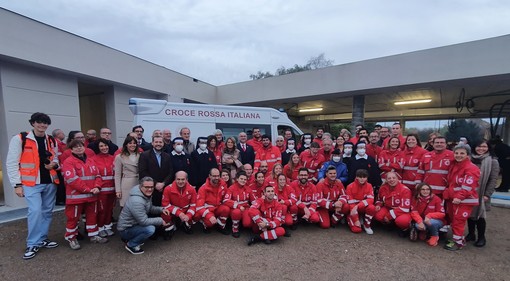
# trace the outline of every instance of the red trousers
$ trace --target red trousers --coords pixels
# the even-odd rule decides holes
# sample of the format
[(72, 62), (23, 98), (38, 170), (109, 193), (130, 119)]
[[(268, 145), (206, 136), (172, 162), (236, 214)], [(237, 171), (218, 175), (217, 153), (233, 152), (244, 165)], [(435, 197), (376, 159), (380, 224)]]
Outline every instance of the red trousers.
[(324, 208), (318, 208), (319, 220), (319, 226), (324, 229), (330, 228), (332, 224), (336, 225), (349, 211), (349, 205), (347, 204), (343, 204), (341, 210), (338, 212), (334, 209), (329, 210)]
[(116, 200), (116, 194), (114, 193), (100, 193), (98, 197), (98, 205), (97, 224), (99, 228), (106, 227), (104, 228), (111, 229), (113, 225), (112, 224), (111, 220), (114, 206), (115, 206)]
[(262, 239), (269, 240), (275, 240), (279, 237), (283, 236), (285, 233), (285, 231), (283, 227), (276, 227), (275, 229), (271, 229), (263, 231), (258, 230), (259, 233), (260, 231), (260, 236)]
[(251, 228), (253, 223), (248, 213), (249, 206), (247, 206), (245, 210), (241, 212), (241, 210), (236, 208), (231, 210), (230, 216), (232, 220), (232, 231), (235, 232), (239, 232), (239, 227), (241, 220), (242, 222), (243, 227), (248, 229)]
[(78, 224), (81, 217), (82, 212), (84, 209), (86, 216), (86, 230), (89, 237), (98, 235), (99, 230), (97, 224), (97, 201), (92, 202), (88, 202), (79, 204), (66, 204), (65, 209), (65, 213), (67, 220), (66, 224), (66, 228), (65, 239), (68, 240), (74, 239), (78, 233)]
[(210, 228), (214, 226), (210, 221), (210, 220), (213, 216), (217, 218), (217, 223), (221, 228), (225, 228), (226, 222), (230, 214), (230, 209), (228, 206), (224, 205), (220, 205), (216, 207), (214, 207), (204, 208), (197, 211), (197, 212), (195, 216), (195, 221), (201, 221), (205, 227), (206, 228)]
[(282, 211), (284, 218), (284, 225), (289, 226), (293, 225), (294, 221), (297, 221), (298, 206), (294, 205), (289, 206), (282, 204)]
[[(169, 215), (166, 215), (162, 213), (161, 216), (162, 219), (167, 223), (171, 223), (171, 225), (166, 227), (165, 229), (170, 230), (174, 230), (176, 229), (174, 223), (177, 219), (180, 219), (179, 216), (174, 215), (170, 213)], [(189, 227), (195, 223), (194, 218), (192, 214), (187, 212), (189, 210), (186, 208), (184, 209), (180, 209), (189, 219), (187, 223)]]
[[(310, 217), (306, 220), (310, 223), (318, 223), (320, 220), (319, 213), (315, 211), (310, 210)], [(298, 210), (297, 215), (302, 217), (305, 213), (304, 214), (304, 209), (302, 209), (298, 207)], [(297, 217), (296, 215), (296, 220), (293, 222), (296, 223), (297, 221)]]
[(450, 222), (451, 227), (453, 236), (452, 235), (453, 240), (457, 245), (464, 246), (464, 234), (466, 222), (469, 217), (474, 206), (470, 205), (458, 204), (454, 204), (450, 201), (447, 201), (448, 208), (447, 208), (449, 219), (450, 217), (451, 223)]
[[(396, 218), (393, 218), (390, 213), (390, 208), (389, 208), (382, 206), (380, 210), (374, 214), (374, 219), (380, 222), (384, 223), (385, 219), (385, 218), (390, 222), (394, 222), (397, 227), (402, 230), (406, 230), (410, 227), (411, 219), (411, 218), (410, 214), (401, 214), (396, 216)], [(375, 211), (375, 206), (374, 209)]]
[[(376, 213), (374, 204), (369, 204), (368, 206), (364, 206), (362, 205), (357, 209), (357, 213), (352, 215), (349, 214), (347, 220), (350, 228), (352, 232), (356, 233), (360, 233), (362, 230), (361, 225), (357, 227), (356, 222), (360, 221), (360, 216), (364, 214), (364, 227), (366, 228), (370, 228), (373, 217)], [(354, 208), (357, 204), (351, 204), (349, 207), (349, 212)]]

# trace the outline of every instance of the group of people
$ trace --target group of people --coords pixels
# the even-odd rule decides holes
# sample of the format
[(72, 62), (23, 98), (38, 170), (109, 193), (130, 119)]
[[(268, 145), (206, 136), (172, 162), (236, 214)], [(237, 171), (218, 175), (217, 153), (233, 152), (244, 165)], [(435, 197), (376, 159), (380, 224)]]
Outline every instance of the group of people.
[[(476, 246), (485, 246), (485, 219), (498, 174), (498, 162), (491, 156), (488, 141), (469, 145), (462, 142), (451, 151), (446, 148), (446, 139), (438, 135), (431, 136), (428, 150), (423, 148), (416, 134), (402, 135), (400, 124), (395, 122), (390, 129), (377, 125), (372, 133), (359, 124), (353, 136), (346, 129), (336, 138), (319, 128), (315, 136), (305, 132), (298, 141), (289, 130), (276, 137), (274, 146), (270, 135), (262, 135), (260, 128), (252, 128), (250, 140), (245, 132), (225, 139), (220, 129), (212, 135), (198, 137), (196, 144), (191, 141), (191, 130), (185, 127), (179, 131), (179, 136), (172, 139), (170, 130), (155, 130), (149, 143), (143, 137), (143, 126), (135, 126), (119, 148), (111, 141), (111, 131), (107, 128), (100, 129), (100, 139), (92, 129), (87, 132), (87, 138), (81, 131), (71, 131), (64, 144), (65, 134), (60, 130), (54, 130), (52, 136), (45, 133), (52, 120), (45, 113), (34, 113), (29, 121), (33, 129), (12, 138), (7, 159), (8, 176), (18, 196), (25, 196), (29, 209), (27, 246), (23, 258), (32, 259), (41, 248), (53, 248), (59, 245), (47, 237), (54, 202), (65, 201), (66, 229), (65, 237), (72, 249), (80, 249), (78, 224), (85, 214), (85, 230), (93, 243), (105, 243), (114, 233), (112, 221), (113, 210), (118, 200), (121, 210), (116, 229), (125, 243), (125, 248), (132, 254), (143, 253), (142, 245), (146, 239), (161, 236), (168, 241), (179, 227), (186, 233), (193, 234), (193, 224), (201, 224), (205, 234), (215, 228), (224, 234), (240, 237), (242, 228), (251, 230), (249, 245), (262, 241), (268, 243), (282, 236), (290, 236), (300, 223), (318, 224), (322, 228), (334, 227), (344, 221), (353, 233), (373, 234), (372, 221), (393, 225), (412, 240), (426, 240), (429, 245), (436, 246), (441, 232), (451, 228), (453, 240), (446, 243), (445, 248), (451, 250), (463, 249), (466, 241), (474, 240)], [(467, 220), (469, 235), (463, 237)], [(66, 194), (63, 199), (55, 193)]]

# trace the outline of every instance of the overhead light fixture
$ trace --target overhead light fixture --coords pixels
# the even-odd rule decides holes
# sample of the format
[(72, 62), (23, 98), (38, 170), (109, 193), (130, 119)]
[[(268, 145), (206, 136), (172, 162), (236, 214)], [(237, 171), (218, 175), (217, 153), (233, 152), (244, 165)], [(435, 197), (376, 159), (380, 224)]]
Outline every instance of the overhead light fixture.
[(310, 112), (321, 111), (324, 109), (321, 107), (319, 108), (315, 108), (303, 109), (299, 109), (299, 112)]
[(403, 101), (396, 102), (393, 104), (397, 105), (401, 105), (414, 104), (424, 103), (428, 103), (432, 101), (432, 99), (423, 99), (419, 100), (415, 100)]

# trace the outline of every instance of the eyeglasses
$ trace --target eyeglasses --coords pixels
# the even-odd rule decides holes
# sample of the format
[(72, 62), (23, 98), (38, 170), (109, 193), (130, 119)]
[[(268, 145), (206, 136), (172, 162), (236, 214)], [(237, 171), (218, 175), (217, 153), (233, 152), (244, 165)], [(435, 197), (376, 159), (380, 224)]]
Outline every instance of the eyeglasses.
[(143, 188), (148, 189), (154, 189), (154, 186), (142, 186)]
[(285, 142), (282, 140), (278, 140), (275, 142)]
[(136, 130), (133, 132), (138, 133), (143, 133), (143, 131), (141, 130)]
[(102, 132), (101, 134), (111, 135), (113, 133), (109, 132)]

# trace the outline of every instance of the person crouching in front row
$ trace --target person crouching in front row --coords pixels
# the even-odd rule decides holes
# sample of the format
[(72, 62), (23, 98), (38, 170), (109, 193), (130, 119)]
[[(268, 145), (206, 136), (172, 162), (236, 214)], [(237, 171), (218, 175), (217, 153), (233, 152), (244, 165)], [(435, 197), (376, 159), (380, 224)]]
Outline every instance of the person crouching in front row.
[(248, 244), (249, 246), (258, 242), (263, 241), (267, 244), (271, 244), (271, 241), (285, 235), (285, 229), (282, 227), (283, 223), (283, 205), (278, 202), (275, 198), (275, 194), (274, 187), (267, 185), (264, 190), (264, 198), (258, 198), (248, 210), (249, 217), (251, 218), (254, 223), (254, 232), (259, 233), (254, 235), (249, 239)]
[(141, 247), (145, 241), (155, 233), (157, 226), (169, 227), (172, 224), (166, 222), (160, 217), (148, 217), (149, 214), (157, 215), (160, 214), (170, 215), (169, 210), (163, 207), (153, 206), (152, 203), (152, 195), (154, 191), (155, 184), (153, 178), (146, 176), (140, 180), (139, 184), (132, 188), (130, 195), (121, 212), (117, 226), (117, 229), (122, 239), (125, 243), (125, 249), (133, 254), (142, 254), (145, 252)]

